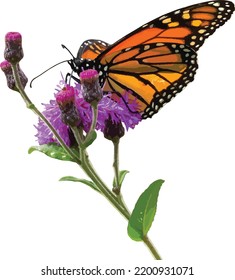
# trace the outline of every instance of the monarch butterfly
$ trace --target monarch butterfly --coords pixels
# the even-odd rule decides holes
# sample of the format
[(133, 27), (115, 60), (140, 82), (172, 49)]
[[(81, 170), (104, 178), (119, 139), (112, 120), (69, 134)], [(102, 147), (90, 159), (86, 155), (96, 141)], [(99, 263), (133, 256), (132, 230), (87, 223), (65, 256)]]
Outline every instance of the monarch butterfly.
[(176, 96), (189, 82), (193, 81), (197, 68), (197, 51), (203, 44), (206, 38), (211, 35), (230, 18), (234, 10), (234, 4), (229, 1), (209, 1), (179, 9), (151, 21), (132, 32), (111, 45), (101, 40), (90, 40), (84, 41), (79, 50), (76, 58), (68, 60), (72, 70), (78, 74), (83, 70), (94, 68), (99, 72), (100, 83), (104, 91), (113, 93), (112, 98), (119, 97), (128, 89), (131, 93), (128, 103), (131, 103), (135, 98), (139, 106), (138, 112), (142, 114), (143, 119), (151, 117), (166, 103)]

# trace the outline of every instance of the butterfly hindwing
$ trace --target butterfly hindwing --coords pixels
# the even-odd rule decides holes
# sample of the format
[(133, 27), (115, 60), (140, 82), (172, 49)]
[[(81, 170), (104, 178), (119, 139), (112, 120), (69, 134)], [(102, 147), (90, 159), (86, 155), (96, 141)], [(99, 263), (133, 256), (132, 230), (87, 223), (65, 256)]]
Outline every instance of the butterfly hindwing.
[(109, 44), (103, 41), (94, 39), (90, 39), (83, 42), (79, 49), (77, 56), (77, 58), (90, 59), (94, 59), (99, 55), (105, 50), (106, 50), (109, 45)]
[(168, 102), (190, 82), (193, 80), (197, 67), (197, 60), (195, 51), (185, 45), (173, 44), (153, 43), (155, 44), (141, 45), (113, 53), (106, 57), (109, 68), (108, 73), (104, 87), (105, 91), (117, 92), (121, 94), (124, 94), (126, 90), (130, 90), (133, 96), (139, 104), (139, 112), (143, 113), (143, 118), (151, 117), (155, 113), (166, 103)]

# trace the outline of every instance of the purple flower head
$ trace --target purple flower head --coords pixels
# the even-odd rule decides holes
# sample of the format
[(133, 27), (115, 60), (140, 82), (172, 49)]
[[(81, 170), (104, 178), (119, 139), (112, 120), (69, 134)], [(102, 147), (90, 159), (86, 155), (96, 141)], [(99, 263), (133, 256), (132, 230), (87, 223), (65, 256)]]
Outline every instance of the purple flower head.
[(105, 138), (114, 142), (117, 141), (119, 141), (120, 138), (124, 136), (125, 132), (124, 128), (121, 122), (113, 122), (111, 118), (110, 118), (106, 120), (105, 121), (105, 127), (103, 133)]
[[(49, 120), (52, 125), (57, 131), (66, 144), (66, 145), (70, 146), (71, 144), (69, 126), (65, 124), (64, 123), (61, 118), (61, 112), (56, 100), (51, 100), (49, 104), (43, 104), (45, 109), (44, 109), (43, 113), (45, 117)], [(37, 130), (37, 134), (35, 135), (39, 144), (40, 145), (57, 142), (57, 141), (53, 134), (44, 122), (40, 119), (39, 120), (37, 126), (35, 126)]]
[(80, 74), (81, 83), (85, 81), (90, 82), (92, 82), (93, 78), (95, 81), (99, 76), (98, 72), (94, 69), (89, 69), (82, 71)]
[[(114, 124), (123, 123), (126, 129), (133, 128), (141, 121), (141, 115), (137, 112), (138, 108), (138, 104), (131, 94), (131, 92), (126, 91), (122, 98), (117, 95), (114, 101), (114, 95), (110, 94), (104, 95), (98, 104), (98, 116), (96, 126), (96, 130), (104, 131), (107, 121), (114, 123)], [(81, 89), (81, 84), (75, 83), (74, 87), (69, 86), (65, 83), (64, 78), (57, 87), (57, 94), (64, 88), (73, 88), (74, 96), (74, 102), (79, 118), (79, 123), (83, 128), (85, 132), (89, 131), (92, 121), (92, 109), (90, 104), (84, 98)], [(45, 109), (43, 113), (48, 119), (55, 128), (67, 145), (70, 146), (73, 142), (71, 136), (71, 132), (69, 126), (64, 123), (61, 118), (61, 114), (59, 106), (55, 100), (51, 100), (49, 104), (44, 104)], [(36, 136), (40, 145), (49, 143), (56, 142), (56, 140), (45, 124), (40, 120), (36, 127), (38, 132)], [(130, 95), (132, 101), (129, 105)]]
[(0, 67), (5, 74), (12, 74), (12, 71), (11, 64), (6, 60), (0, 63)]
[(22, 37), (20, 33), (18, 32), (8, 32), (5, 36), (5, 41), (10, 42), (14, 42), (18, 44), (19, 45), (21, 45), (22, 41)]
[(80, 73), (81, 89), (82, 94), (84, 99), (89, 103), (91, 103), (94, 101), (98, 102), (99, 101), (102, 99), (103, 95), (103, 93), (99, 83), (99, 76), (98, 72), (94, 69), (89, 69)]
[[(1, 61), (0, 66), (1, 70), (3, 71), (6, 77), (8, 87), (13, 90), (18, 91), (18, 90), (15, 84), (15, 80), (13, 74), (12, 68), (10, 62), (9, 62), (6, 60), (2, 62)], [(21, 83), (24, 89), (26, 85), (28, 81), (28, 80), (26, 76), (22, 70), (21, 69), (18, 63), (16, 66), (20, 79)]]
[(79, 125), (79, 118), (77, 110), (74, 102), (75, 100), (75, 95), (77, 90), (75, 88), (68, 85), (65, 86), (65, 87), (56, 94), (56, 101), (61, 111), (61, 118), (64, 123), (70, 126), (74, 126)]
[(5, 36), (5, 47), (4, 56), (6, 60), (13, 64), (18, 63), (23, 57), (24, 56), (22, 46), (22, 37), (20, 33), (16, 32), (8, 32)]
[(63, 108), (65, 106), (69, 103), (74, 103), (76, 89), (75, 88), (68, 85), (65, 86), (65, 87), (56, 94), (56, 100), (59, 106)]

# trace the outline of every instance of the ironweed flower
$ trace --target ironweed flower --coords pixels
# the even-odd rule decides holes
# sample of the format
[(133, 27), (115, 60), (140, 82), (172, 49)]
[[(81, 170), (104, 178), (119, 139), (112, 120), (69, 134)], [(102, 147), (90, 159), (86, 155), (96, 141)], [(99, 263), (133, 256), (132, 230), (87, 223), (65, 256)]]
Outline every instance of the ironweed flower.
[[(0, 67), (4, 73), (6, 77), (8, 87), (13, 90), (18, 91), (17, 87), (16, 86), (15, 81), (12, 70), (11, 64), (6, 60), (1, 63), (0, 62)], [(21, 83), (23, 87), (24, 89), (28, 81), (28, 79), (24, 73), (21, 69), (18, 63), (17, 66), (16, 64), (17, 69), (20, 79)]]
[(24, 56), (22, 46), (22, 37), (20, 33), (16, 32), (8, 32), (5, 36), (5, 45), (4, 58), (9, 62), (12, 64), (15, 64), (19, 62), (23, 57)]
[[(43, 104), (45, 109), (44, 108), (43, 114), (50, 122), (52, 126), (56, 129), (58, 133), (64, 141), (65, 142), (67, 146), (71, 146), (70, 135), (69, 126), (64, 123), (61, 118), (61, 113), (58, 105), (56, 101), (57, 100), (52, 100), (47, 104)], [(47, 126), (40, 118), (36, 127), (37, 131), (37, 134), (35, 135), (39, 144), (40, 145), (52, 143), (56, 142), (57, 144), (57, 141), (50, 129)]]
[[(131, 104), (128, 104), (128, 98), (129, 94), (127, 91), (121, 100), (121, 98), (116, 101), (112, 100), (111, 94), (104, 95), (98, 104), (98, 116), (96, 125), (96, 129), (104, 132), (106, 125), (108, 119), (114, 124), (123, 123), (126, 129), (133, 128), (141, 121), (141, 115), (138, 113), (132, 113), (137, 111), (138, 105), (134, 100)], [(64, 78), (57, 87), (57, 92), (55, 95), (63, 89), (69, 87), (74, 89), (74, 102), (79, 118), (79, 123), (83, 128), (85, 132), (89, 131), (92, 121), (92, 109), (90, 104), (83, 97), (80, 84), (75, 83), (73, 87), (65, 84)], [(73, 141), (71, 141), (71, 135), (69, 126), (62, 121), (61, 116), (60, 108), (58, 104), (55, 100), (51, 100), (49, 104), (44, 104), (45, 109), (43, 113), (55, 128), (65, 142), (68, 146), (72, 145)], [(53, 142), (57, 142), (53, 135), (47, 127), (43, 122), (39, 120), (37, 127), (36, 125), (37, 132), (36, 136), (39, 144), (47, 144)]]
[(75, 104), (75, 95), (76, 89), (68, 85), (56, 94), (56, 101), (61, 111), (61, 118), (64, 123), (70, 126), (73, 126), (78, 125), (79, 121), (79, 118), (77, 110)]
[(87, 103), (93, 103), (91, 102), (96, 101), (98, 102), (102, 99), (103, 95), (103, 93), (99, 83), (99, 76), (98, 72), (94, 69), (89, 69), (80, 73), (81, 89), (81, 91), (85, 101), (89, 102)]
[(107, 118), (109, 119), (105, 120), (105, 125), (103, 133), (104, 133), (104, 137), (109, 140), (114, 141), (118, 140), (119, 139), (124, 136), (125, 132), (124, 128), (121, 122), (122, 121), (116, 122), (114, 122), (111, 118)]

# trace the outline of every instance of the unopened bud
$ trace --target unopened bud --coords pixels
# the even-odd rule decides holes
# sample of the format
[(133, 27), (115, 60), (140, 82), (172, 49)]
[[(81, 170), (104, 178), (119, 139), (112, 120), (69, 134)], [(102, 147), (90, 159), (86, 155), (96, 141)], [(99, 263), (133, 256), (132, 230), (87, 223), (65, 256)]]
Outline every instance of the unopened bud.
[(122, 137), (124, 136), (125, 132), (124, 128), (121, 122), (114, 122), (110, 117), (106, 120), (105, 121), (105, 127), (103, 133), (104, 133), (104, 137), (109, 140), (114, 141), (118, 140)]
[[(6, 77), (8, 87), (13, 90), (18, 91), (18, 89), (16, 86), (15, 80), (13, 74), (12, 68), (10, 63), (7, 61), (2, 61), (4, 62), (0, 63), (0, 67), (4, 73)], [(22, 87), (25, 88), (26, 85), (28, 81), (28, 79), (24, 73), (21, 69), (18, 63), (16, 67), (17, 68), (18, 74), (19, 75)]]
[(75, 104), (75, 89), (72, 87), (67, 85), (67, 86), (57, 93), (56, 98), (57, 103), (61, 111), (61, 118), (64, 123), (70, 126), (74, 126), (78, 124), (79, 122), (79, 118), (77, 110)]
[(89, 69), (80, 73), (81, 86), (81, 90), (83, 95), (83, 98), (89, 103), (93, 103), (91, 102), (96, 101), (98, 102), (102, 99), (103, 95), (103, 93), (99, 83), (99, 75), (97, 71), (93, 69)]
[(16, 32), (10, 32), (6, 34), (5, 39), (5, 47), (4, 56), (6, 60), (12, 64), (15, 64), (19, 62), (23, 57), (24, 56), (22, 46), (22, 37), (20, 33)]

